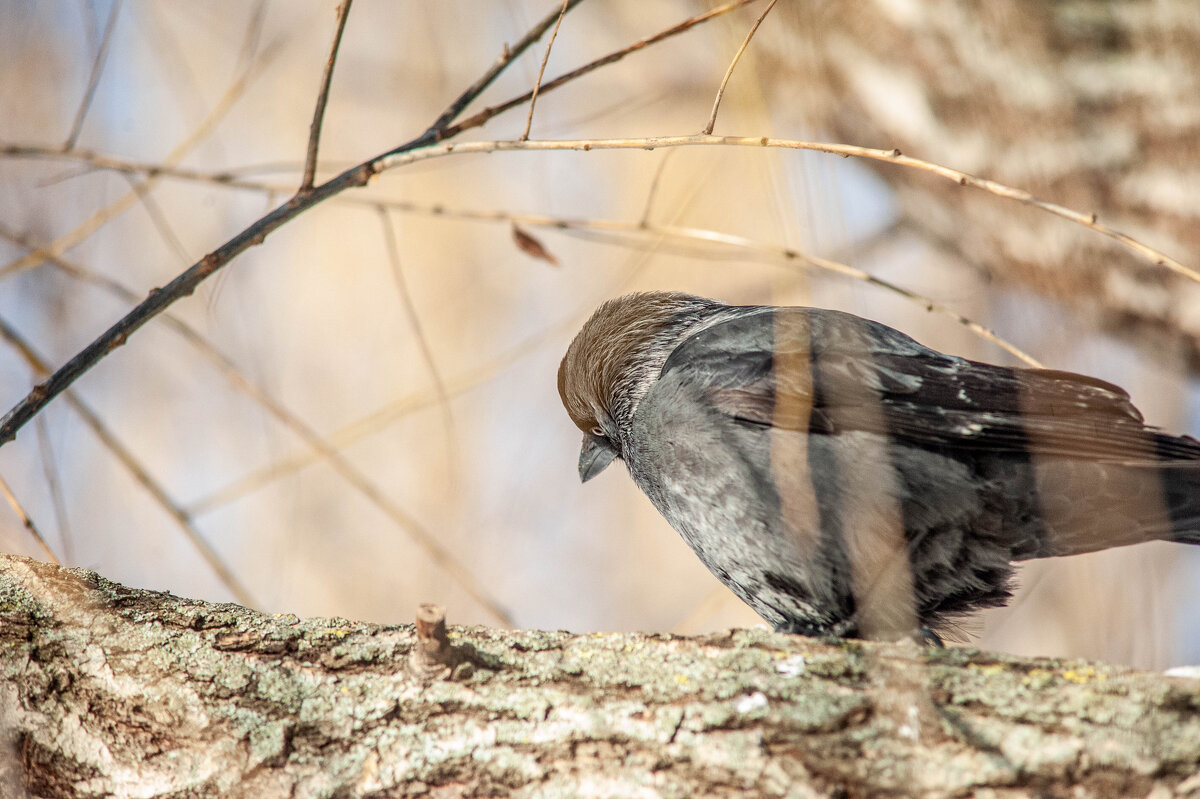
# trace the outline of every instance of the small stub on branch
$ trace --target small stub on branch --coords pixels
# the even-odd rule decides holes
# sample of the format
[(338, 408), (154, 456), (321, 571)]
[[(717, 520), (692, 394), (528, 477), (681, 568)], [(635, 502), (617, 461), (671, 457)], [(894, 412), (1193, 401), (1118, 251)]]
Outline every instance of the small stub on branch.
[(464, 678), (472, 672), (475, 655), (473, 648), (468, 645), (457, 646), (451, 643), (446, 629), (444, 608), (431, 604), (420, 604), (416, 616), (416, 627), (417, 641), (410, 654), (409, 668), (414, 675), (422, 679), (445, 679), (449, 677)]

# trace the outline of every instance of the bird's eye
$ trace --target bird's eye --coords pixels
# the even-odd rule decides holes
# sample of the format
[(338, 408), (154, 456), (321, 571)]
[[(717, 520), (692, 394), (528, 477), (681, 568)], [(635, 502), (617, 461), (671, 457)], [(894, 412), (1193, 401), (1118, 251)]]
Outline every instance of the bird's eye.
[(599, 437), (604, 437), (604, 430), (598, 425), (593, 427), (590, 431), (592, 435)]

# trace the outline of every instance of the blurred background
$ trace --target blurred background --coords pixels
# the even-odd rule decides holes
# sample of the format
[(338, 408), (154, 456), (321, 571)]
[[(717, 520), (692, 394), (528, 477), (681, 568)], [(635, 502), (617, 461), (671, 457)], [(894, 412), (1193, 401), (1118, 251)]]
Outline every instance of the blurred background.
[[(419, 601), (446, 605), (451, 622), (564, 629), (702, 632), (759, 621), (712, 578), (619, 468), (582, 487), (575, 471), (580, 436), (558, 404), (556, 365), (574, 333), (601, 300), (633, 290), (678, 289), (737, 303), (810, 304), (846, 310), (890, 324), (943, 351), (1006, 364), (1017, 360), (946, 315), (873, 285), (803, 266), (787, 249), (850, 264), (977, 321), (1051, 367), (1085, 372), (1126, 386), (1150, 422), (1174, 432), (1200, 432), (1200, 288), (1080, 225), (922, 172), (794, 150), (711, 148), (458, 155), (393, 170), (296, 218), (129, 339), (0, 450), (0, 473), (59, 559), (128, 584), (281, 612), (408, 623)], [(0, 2), (0, 404), (7, 410), (32, 388), (40, 365), (57, 368), (143, 298), (294, 192), (335, 19), (334, 2)], [(715, 133), (834, 141), (892, 149), (1015, 186), (1100, 219), (1194, 268), (1200, 263), (1200, 14), (1192, 0), (1120, 1), (782, 0), (768, 16), (732, 76)], [(392, 148), (419, 133), (557, 2), (357, 2), (347, 22), (323, 128), (319, 179)], [(1151, 668), (1200, 661), (1200, 549), (1157, 544), (1023, 567), (1017, 600), (964, 626), (967, 641), (1016, 653), (1094, 657)], [(723, 14), (540, 97), (531, 128), (535, 140), (683, 135), (703, 128), (722, 76), (764, 2)], [(547, 64), (548, 79), (717, 6), (714, 2), (587, 0), (565, 17)], [(516, 62), (467, 113), (528, 91), (545, 50), (544, 40)], [(13, 510), (0, 509), (0, 549), (46, 558)], [(462, 140), (514, 139), (525, 128), (526, 105), (465, 133)], [(558, 261), (536, 258), (514, 243), (513, 219)]]

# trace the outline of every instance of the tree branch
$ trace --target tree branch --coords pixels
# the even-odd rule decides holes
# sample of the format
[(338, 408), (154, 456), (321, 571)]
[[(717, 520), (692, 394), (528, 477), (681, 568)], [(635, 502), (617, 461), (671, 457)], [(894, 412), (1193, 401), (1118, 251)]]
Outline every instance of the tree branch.
[(306, 193), (312, 189), (314, 181), (317, 163), (320, 136), (334, 68), (351, 5), (353, 0), (341, 0), (337, 8), (336, 28), (330, 52), (324, 68), (321, 86), (318, 94), (307, 147), (304, 173), (299, 190), (301, 194)]
[(705, 135), (712, 134), (722, 99), (727, 86), (733, 72), (757, 30), (765, 18), (776, 4), (777, 0), (771, 0), (752, 25), (730, 63), (717, 90), (709, 119), (702, 131)]
[(563, 18), (568, 10), (567, 0), (565, 0), (553, 29), (542, 58), (536, 80), (530, 96), (528, 113), (524, 129), (520, 137), (521, 140), (528, 140), (538, 94), (547, 64)]
[(89, 77), (89, 81), (76, 113), (73, 123), (62, 149), (71, 150), (76, 144), (99, 83), (113, 38), (116, 22), (121, 11), (122, 0), (114, 0), (109, 12), (107, 20)]
[(1200, 719), (1197, 681), (1074, 661), (1022, 659), (970, 650), (811, 639), (751, 629), (699, 637), (444, 628), (440, 608), (422, 607), (415, 627), (261, 614), (235, 605), (212, 604), (123, 587), (91, 573), (0, 554), (0, 783), (40, 797), (120, 795), (447, 795), (578, 795), (599, 784), (607, 795), (902, 796), (1008, 794), (1172, 796), (1200, 788)]
[[(392, 160), (458, 134), (491, 118), (497, 111), (489, 115), (476, 115), (477, 120), (446, 127), (472, 101), (522, 52), (534, 43), (558, 18), (560, 12), (556, 10), (541, 21), (512, 48), (508, 49), (488, 71), (457, 98), (425, 132), (405, 144), (350, 168), (310, 191), (297, 195), (264, 216), (186, 270), (161, 289), (152, 289), (147, 298), (40, 384), (0, 419), (0, 447), (16, 438), (16, 432), (55, 397), (109, 353), (124, 344), (129, 336), (175, 301), (192, 293), (200, 283), (250, 247), (261, 244), (270, 233), (326, 199), (350, 188), (364, 186)], [(651, 38), (656, 41), (691, 28), (701, 17), (678, 25)], [(752, 0), (741, 0), (700, 16), (707, 20)], [(542, 88), (543, 93), (564, 84), (571, 78), (564, 77)], [(572, 76), (584, 74), (585, 68)]]

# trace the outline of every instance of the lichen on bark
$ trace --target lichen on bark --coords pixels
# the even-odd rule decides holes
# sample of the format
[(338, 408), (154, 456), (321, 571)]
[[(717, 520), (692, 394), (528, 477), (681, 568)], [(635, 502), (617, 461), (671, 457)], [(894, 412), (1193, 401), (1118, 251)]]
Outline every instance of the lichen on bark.
[(84, 570), (63, 569), (17, 557), (0, 556), (0, 716), (6, 748), (0, 767), (4, 796), (692, 796), (958, 796), (993, 790), (998, 795), (1171, 795), (1200, 789), (1200, 683), (1093, 663), (1023, 659), (966, 649), (808, 639), (751, 629), (698, 637), (449, 628), (449, 640), (463, 657), (444, 673), (417, 672), (410, 661), (418, 637), (414, 625), (385, 626), (338, 619), (305, 619), (126, 588)]

